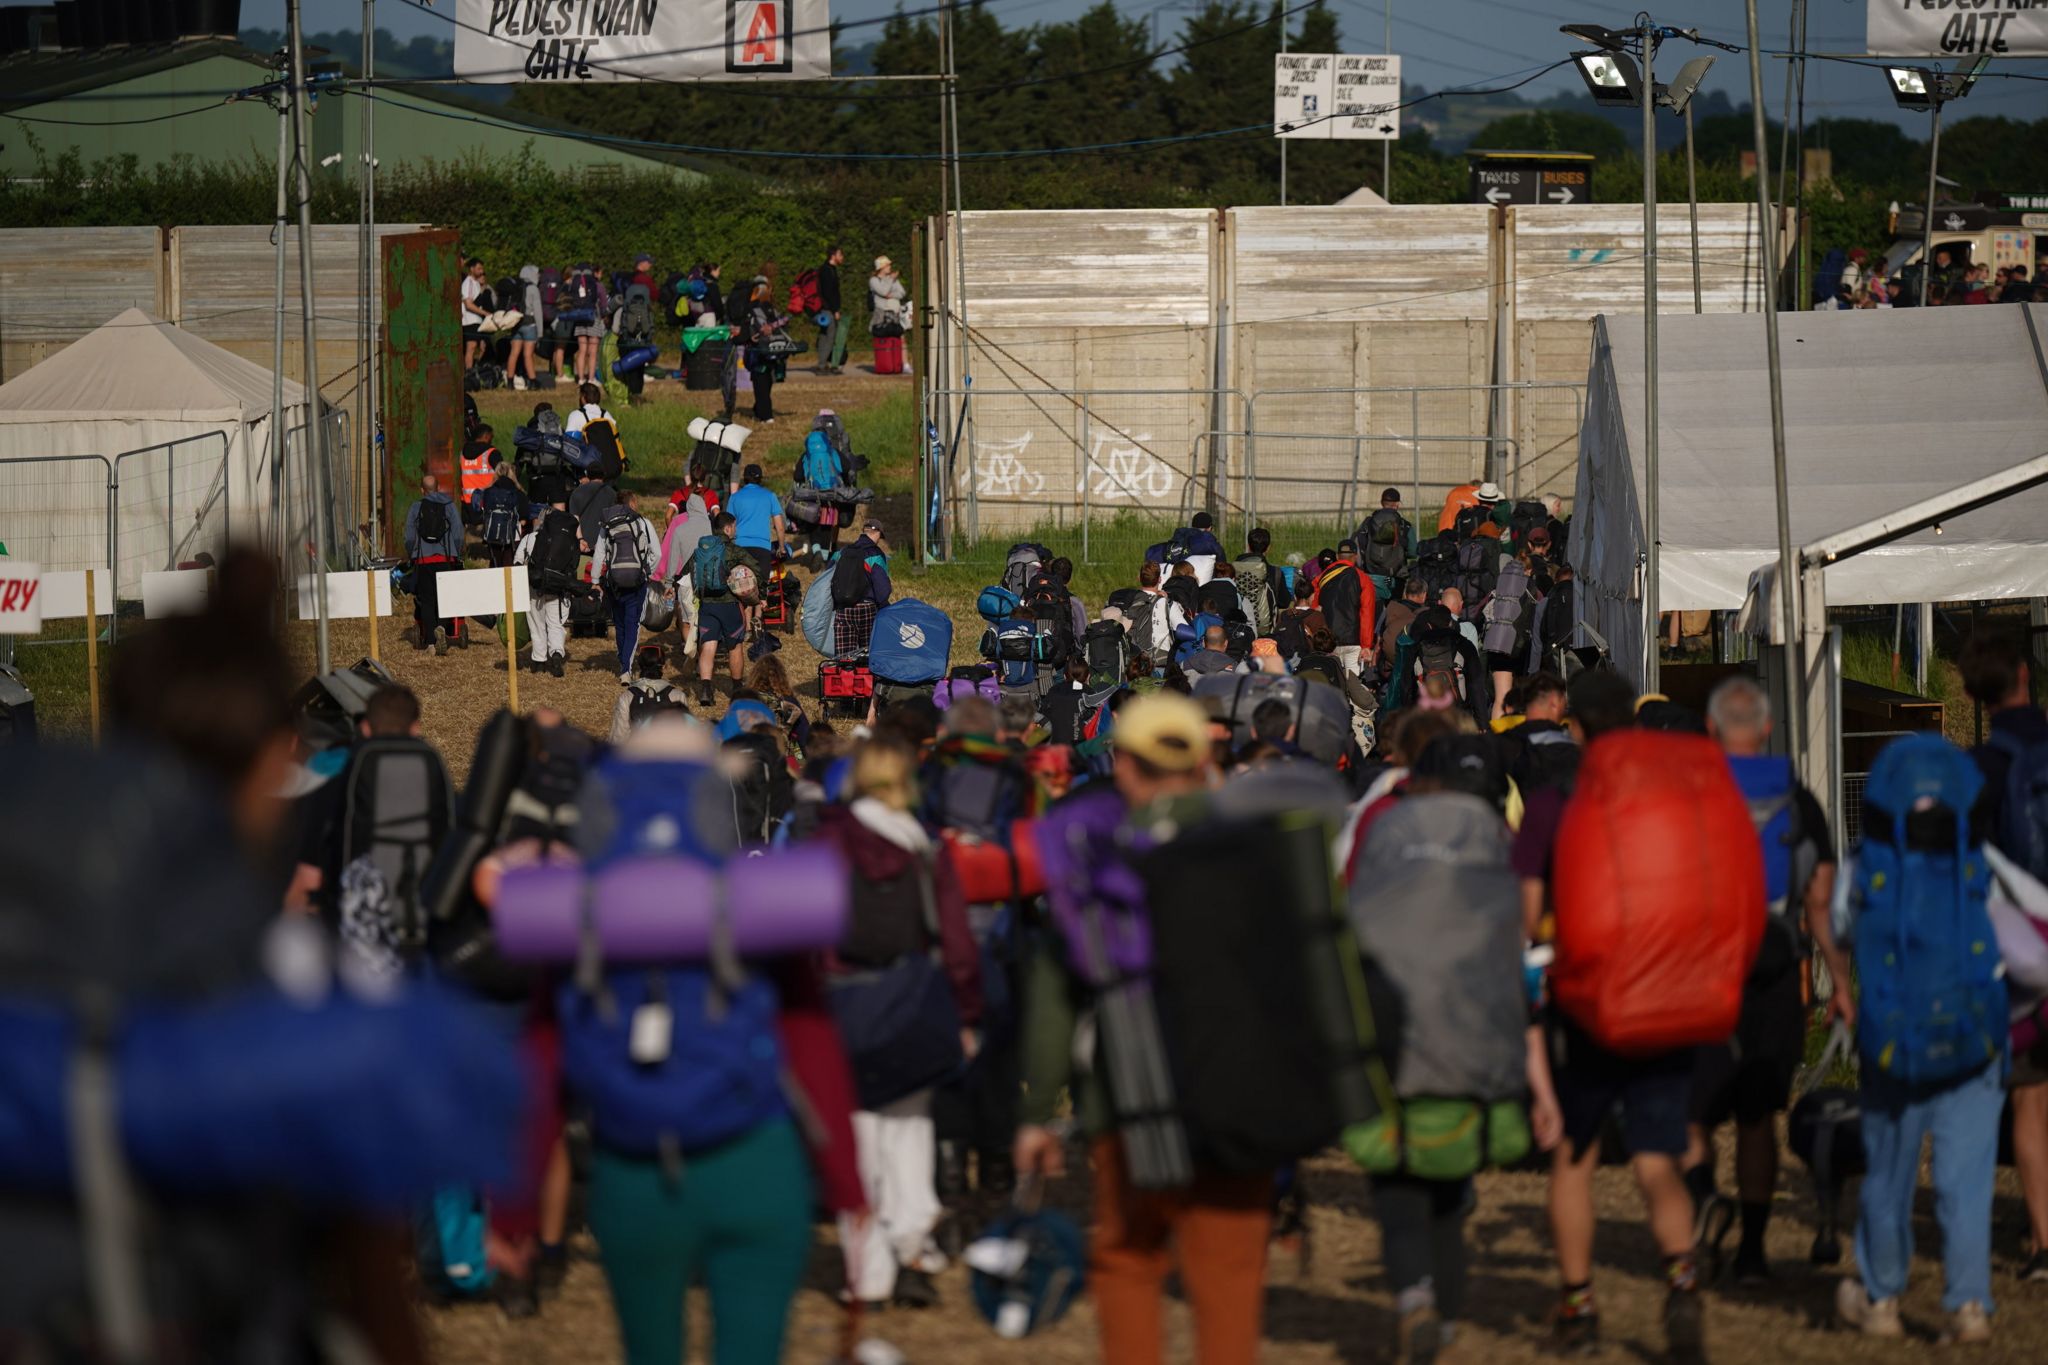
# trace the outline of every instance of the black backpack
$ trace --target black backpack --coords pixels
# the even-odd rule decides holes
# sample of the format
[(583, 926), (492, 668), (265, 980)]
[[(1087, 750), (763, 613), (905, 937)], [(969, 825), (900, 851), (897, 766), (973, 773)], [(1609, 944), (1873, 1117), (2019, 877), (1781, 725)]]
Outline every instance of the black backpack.
[(1415, 572), (1429, 588), (1432, 598), (1447, 588), (1454, 585), (1456, 579), (1458, 546), (1454, 538), (1446, 532), (1419, 544)]
[(1104, 676), (1117, 681), (1122, 680), (1129, 656), (1129, 642), (1123, 626), (1113, 621), (1098, 621), (1090, 624), (1084, 634), (1082, 644), (1091, 676)]
[(1304, 622), (1307, 612), (1289, 609), (1280, 613), (1275, 619), (1273, 634), (1279, 654), (1284, 659), (1296, 659), (1307, 651), (1308, 646)]
[(1542, 646), (1546, 652), (1551, 649), (1567, 646), (1575, 626), (1573, 604), (1573, 587), (1575, 580), (1566, 579), (1554, 583), (1542, 606), (1538, 627)]
[(1425, 683), (1433, 676), (1445, 678), (1453, 696), (1462, 699), (1465, 695), (1463, 654), (1461, 649), (1462, 635), (1455, 624), (1437, 624), (1419, 634), (1410, 626), (1411, 638), (1416, 646), (1417, 696), (1421, 695)]
[(727, 769), (741, 774), (733, 778), (734, 818), (741, 847), (767, 845), (772, 839), (776, 826), (789, 814), (795, 804), (794, 781), (772, 737), (749, 731), (726, 741), (722, 748), (732, 761)]
[(446, 769), (437, 751), (423, 739), (382, 738), (362, 741), (356, 747), (342, 776), (341, 824), (337, 849), (339, 874), (331, 895), (339, 915), (341, 936), (376, 954), (389, 953), (402, 960), (414, 957), (425, 944), (428, 925), (422, 912), (422, 880), (454, 821), (454, 803)]
[(1169, 577), (1163, 582), (1162, 591), (1166, 598), (1180, 608), (1189, 621), (1201, 613), (1200, 596), (1200, 587), (1192, 577)]
[(1454, 520), (1453, 531), (1454, 538), (1461, 542), (1477, 536), (1480, 528), (1490, 522), (1493, 508), (1485, 504), (1473, 504), (1460, 510)]
[(1060, 641), (1064, 653), (1071, 653), (1075, 645), (1070, 592), (1066, 586), (1049, 573), (1041, 572), (1033, 577), (1023, 597), (1023, 603), (1031, 608), (1037, 620)]
[(1242, 608), (1240, 596), (1234, 582), (1226, 578), (1212, 578), (1209, 583), (1201, 586), (1197, 596), (1197, 601), (1201, 613), (1215, 614), (1226, 622), (1247, 620)]
[(628, 593), (641, 589), (646, 579), (640, 556), (637, 530), (638, 514), (621, 504), (607, 510), (600, 518), (599, 524), (609, 543), (606, 575), (608, 584), (617, 591)]
[(622, 476), (627, 463), (616, 427), (609, 418), (597, 417), (588, 419), (580, 433), (582, 440), (598, 454), (596, 468), (601, 482), (614, 483)]
[(1513, 504), (1510, 520), (1510, 532), (1513, 544), (1518, 550), (1526, 545), (1529, 533), (1535, 529), (1547, 527), (1550, 519), (1547, 509), (1541, 501), (1525, 500)]
[(417, 538), (422, 545), (445, 546), (450, 530), (450, 522), (447, 503), (437, 498), (426, 498), (419, 503), (416, 524)]
[(480, 495), (483, 517), (481, 536), (486, 544), (499, 547), (515, 545), (519, 538), (519, 516), (521, 497), (516, 489), (494, 486)]
[(872, 587), (866, 568), (864, 557), (856, 553), (854, 547), (850, 546), (839, 553), (833, 567), (830, 591), (834, 608), (849, 608), (869, 599), (872, 593)]
[(528, 560), (529, 587), (536, 593), (559, 595), (568, 593), (577, 586), (577, 570), (581, 554), (579, 526), (576, 516), (564, 510), (550, 510), (540, 522)]
[(1493, 592), (1497, 579), (1497, 545), (1491, 538), (1476, 536), (1459, 544), (1456, 556), (1456, 572), (1453, 582), (1464, 595), (1466, 619), (1477, 620), (1487, 597)]
[(1355, 537), (1361, 552), (1363, 565), (1368, 573), (1391, 578), (1397, 578), (1407, 563), (1406, 545), (1410, 527), (1406, 519), (1394, 508), (1382, 508), (1371, 514), (1358, 529)]

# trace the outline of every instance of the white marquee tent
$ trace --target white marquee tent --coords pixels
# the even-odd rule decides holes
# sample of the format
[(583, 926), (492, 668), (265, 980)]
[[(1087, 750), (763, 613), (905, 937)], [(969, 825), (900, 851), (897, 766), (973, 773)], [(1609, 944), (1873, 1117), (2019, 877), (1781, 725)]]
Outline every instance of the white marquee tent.
[[(2048, 454), (2048, 305), (2032, 305), (1780, 314), (1791, 534), (1795, 549)], [(1660, 606), (1665, 610), (1737, 609), (1743, 605), (1752, 571), (1775, 562), (1778, 554), (1769, 401), (1762, 320), (1753, 314), (1660, 317)], [(1638, 317), (1596, 318), (1569, 547), (1580, 615), (1607, 640), (1618, 668), (1640, 682), (1644, 653), (1640, 568), (1643, 552), (1643, 335)], [(1835, 606), (2048, 596), (2048, 488), (2036, 488), (1831, 566), (1825, 572), (1826, 599)]]
[[(239, 536), (269, 523), (271, 481), (267, 462), (273, 379), (270, 370), (138, 309), (129, 309), (0, 388), (0, 536), (14, 556), (57, 570), (112, 565), (122, 596), (135, 595), (142, 572), (170, 567), (201, 549), (215, 549), (230, 529)], [(301, 426), (302, 387), (286, 380), (287, 425)]]

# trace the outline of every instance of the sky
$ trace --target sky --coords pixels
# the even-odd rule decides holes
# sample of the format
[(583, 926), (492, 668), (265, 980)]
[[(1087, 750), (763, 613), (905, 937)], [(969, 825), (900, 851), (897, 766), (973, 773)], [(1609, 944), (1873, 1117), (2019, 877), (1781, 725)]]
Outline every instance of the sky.
[[(1642, 6), (1640, 0), (1393, 0), (1394, 50), (1402, 56), (1406, 81), (1438, 89), (1521, 71), (1568, 53), (1576, 44), (1557, 31), (1562, 21), (1627, 26)], [(1927, 115), (1897, 109), (1881, 71), (1827, 62), (1809, 62), (1805, 103), (1809, 120), (1822, 117), (1886, 119), (1924, 137)], [(2048, 82), (1985, 80), (1947, 116), (2000, 115), (2030, 120), (2048, 116)], [(1863, 52), (1865, 0), (1810, 0), (1807, 50), (1817, 52)], [(1656, 23), (1699, 28), (1704, 36), (1739, 44), (1745, 40), (1742, 8), (1730, 0), (1692, 0), (1688, 7), (1652, 12)], [(376, 0), (376, 24), (405, 40), (417, 34), (451, 37), (454, 0), (437, 0), (431, 13), (405, 0)], [(1379, 53), (1383, 28), (1382, 0), (1331, 0), (1349, 52)], [(992, 9), (1011, 26), (1070, 18), (1089, 8), (1093, 0), (991, 0)], [(359, 28), (361, 0), (302, 0), (307, 31)], [(1747, 66), (1734, 54), (1722, 53), (1701, 91), (1723, 90), (1735, 107), (1748, 103)], [(1183, 11), (1200, 0), (1119, 0), (1119, 8), (1132, 15), (1157, 14), (1163, 46), (1171, 43)], [(1757, 0), (1766, 47), (1786, 48), (1792, 0)], [(898, 0), (832, 0), (832, 15), (841, 24), (887, 17)], [(283, 27), (284, 0), (242, 0), (243, 27)], [(1583, 87), (1567, 68), (1530, 84), (1523, 93), (1536, 97)], [(1772, 60), (1765, 67), (1766, 104), (1775, 117), (1784, 97), (1784, 62)], [(1671, 64), (1711, 52), (1679, 39), (1661, 50)], [(2014, 61), (1991, 67), (2048, 77), (2048, 60)], [(843, 41), (857, 45), (878, 28), (845, 30)], [(905, 0), (909, 9), (934, 0)]]

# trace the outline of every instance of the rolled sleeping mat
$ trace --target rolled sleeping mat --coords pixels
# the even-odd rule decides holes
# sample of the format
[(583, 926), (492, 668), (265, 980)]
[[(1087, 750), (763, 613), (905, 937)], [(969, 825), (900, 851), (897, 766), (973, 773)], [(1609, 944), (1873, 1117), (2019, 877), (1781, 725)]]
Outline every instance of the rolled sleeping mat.
[(475, 866), (492, 848), (508, 802), (525, 765), (527, 749), (525, 721), (502, 707), (480, 731), (467, 783), (457, 807), (455, 822), (421, 880), (420, 899), (426, 924), (444, 922), (458, 914), (470, 889)]
[(562, 963), (574, 961), (579, 953), (587, 883), (600, 948), (607, 960), (631, 963), (699, 959), (709, 954), (715, 918), (722, 907), (729, 917), (734, 949), (743, 956), (812, 951), (836, 945), (843, 938), (850, 900), (850, 873), (836, 849), (814, 845), (729, 861), (721, 870), (678, 856), (624, 858), (590, 877), (577, 868), (529, 868), (506, 873), (492, 908), (500, 952), (511, 960)]
[(724, 422), (699, 417), (691, 420), (686, 429), (688, 435), (695, 439), (709, 442), (735, 454), (740, 452), (747, 438), (752, 434), (751, 429), (734, 423)]
[(642, 346), (629, 349), (612, 363), (611, 372), (616, 377), (622, 378), (631, 373), (644, 369), (658, 357), (658, 348), (653, 346)]
[(999, 844), (962, 839), (949, 830), (944, 835), (966, 901), (971, 904), (1003, 902), (1040, 895), (1045, 892), (1045, 877), (1035, 837), (1035, 822), (1020, 820), (1012, 825), (1009, 849)]

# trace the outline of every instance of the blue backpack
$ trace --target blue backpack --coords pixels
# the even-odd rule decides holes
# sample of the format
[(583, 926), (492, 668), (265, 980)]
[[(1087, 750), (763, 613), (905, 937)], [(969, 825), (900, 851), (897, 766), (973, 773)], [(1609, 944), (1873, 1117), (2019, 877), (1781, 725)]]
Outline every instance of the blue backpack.
[(727, 571), (730, 547), (724, 537), (716, 532), (701, 538), (692, 558), (692, 576), (696, 591), (701, 595), (727, 592)]
[(1989, 746), (2010, 756), (1999, 829), (1991, 832), (1999, 849), (2038, 879), (2048, 878), (2048, 744), (2028, 744), (2013, 735), (1994, 729), (1988, 739)]
[(823, 431), (814, 430), (806, 437), (804, 453), (799, 464), (799, 482), (810, 488), (829, 491), (838, 487), (842, 484), (840, 459)]
[(1772, 981), (1799, 963), (1800, 949), (1797, 927), (1802, 909), (1800, 899), (1815, 869), (1809, 859), (1802, 866), (1801, 851), (1806, 842), (1801, 831), (1794, 773), (1789, 759), (1779, 755), (1729, 756), (1730, 769), (1745, 799), (1760, 840), (1765, 870), (1767, 917), (1764, 936), (1752, 974), (1752, 981)]
[[(769, 979), (746, 972), (735, 957), (714, 947), (711, 961), (628, 968), (604, 966), (592, 944), (558, 997), (565, 1077), (574, 1093), (591, 1107), (594, 1134), (606, 1147), (629, 1154), (674, 1159), (723, 1144), (789, 1112), (778, 1033), (779, 996)], [(658, 854), (719, 863), (737, 844), (729, 825), (733, 803), (731, 785), (714, 767), (693, 761), (628, 759), (614, 756), (593, 770), (578, 834), (579, 848), (594, 871), (627, 856)]]
[(1864, 838), (1855, 873), (1855, 958), (1860, 987), (1858, 1046), (1865, 1065), (1873, 1071), (1917, 1088), (1954, 1083), (2001, 1061), (2010, 1028), (2002, 958), (1986, 907), (1991, 875), (1970, 816), (1984, 781), (1969, 756), (1937, 734), (1914, 734), (1895, 740), (1878, 755), (1865, 788)]
[(977, 611), (989, 625), (997, 626), (1014, 613), (1021, 600), (1018, 594), (1001, 585), (992, 585), (981, 590), (977, 600)]
[(929, 684), (947, 676), (953, 629), (950, 617), (938, 608), (912, 598), (899, 598), (881, 609), (876, 615), (869, 647), (869, 669), (877, 679), (906, 685)]
[(1036, 686), (1040, 667), (1058, 667), (1064, 664), (1065, 652), (1057, 636), (1039, 629), (1036, 621), (1008, 617), (995, 623), (983, 634), (980, 649), (983, 658), (997, 666), (1000, 688), (1014, 689)]
[(1224, 624), (1222, 617), (1214, 613), (1203, 612), (1174, 629), (1173, 659), (1176, 664), (1183, 664), (1196, 653), (1203, 649), (1207, 630), (1211, 625), (1220, 626)]

